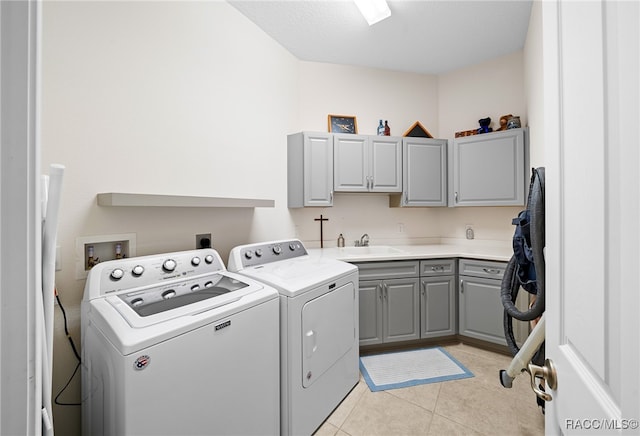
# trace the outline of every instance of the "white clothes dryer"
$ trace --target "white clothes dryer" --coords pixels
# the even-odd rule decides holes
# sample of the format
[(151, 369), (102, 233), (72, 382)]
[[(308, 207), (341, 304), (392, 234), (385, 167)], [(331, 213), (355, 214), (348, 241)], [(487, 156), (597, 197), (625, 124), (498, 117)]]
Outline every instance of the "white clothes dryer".
[(238, 246), (232, 249), (229, 258), (228, 269), (276, 288), (280, 294), (281, 372), (281, 435), (310, 435), (318, 428), (358, 382), (359, 376), (358, 270), (355, 266), (338, 260), (310, 257), (300, 240), (284, 240)]
[(82, 409), (83, 434), (92, 435), (278, 435), (279, 430), (279, 303), (277, 290), (254, 280), (226, 271), (218, 253), (213, 248), (107, 261), (94, 266), (89, 272), (82, 302)]

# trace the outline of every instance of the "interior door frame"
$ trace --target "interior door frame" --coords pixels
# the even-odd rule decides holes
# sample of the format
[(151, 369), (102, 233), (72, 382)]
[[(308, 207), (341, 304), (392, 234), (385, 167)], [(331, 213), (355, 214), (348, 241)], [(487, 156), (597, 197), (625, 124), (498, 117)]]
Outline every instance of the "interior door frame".
[(40, 1), (1, 1), (0, 6), (0, 83), (2, 99), (0, 103), (1, 168), (0, 179), (0, 304), (0, 434), (23, 434), (40, 435), (42, 431), (40, 407), (42, 403), (41, 350), (38, 337), (42, 340), (35, 318), (36, 310), (36, 292), (41, 292), (41, 274), (40, 165), (38, 129), (38, 87)]
[[(563, 266), (572, 261), (563, 249), (563, 226), (569, 226), (564, 217), (565, 201), (562, 182), (567, 158), (564, 154), (563, 83), (563, 67), (572, 54), (562, 53), (563, 7), (567, 3), (560, 1), (543, 2), (544, 92), (545, 109), (546, 205), (547, 324), (546, 329), (547, 357), (558, 362), (558, 389), (551, 392), (555, 399), (546, 406), (545, 426), (546, 434), (561, 434), (578, 430), (581, 425), (614, 425), (613, 432), (636, 433), (640, 411), (638, 393), (640, 385), (639, 367), (640, 303), (637, 275), (640, 265), (637, 247), (640, 243), (639, 222), (640, 177), (638, 173), (640, 158), (637, 146), (640, 137), (638, 103), (640, 96), (638, 89), (638, 76), (640, 7), (632, 2), (598, 2), (602, 15), (594, 32), (602, 30), (601, 51), (594, 47), (594, 56), (602, 56), (603, 90), (594, 89), (595, 98), (602, 98), (604, 155), (599, 168), (605, 171), (603, 192), (600, 197), (604, 203), (603, 225), (604, 235), (605, 264), (601, 273), (603, 309), (597, 316), (604, 319), (601, 341), (594, 340), (593, 347), (601, 346), (604, 363), (598, 372), (586, 367), (570, 367), (559, 353), (559, 346), (565, 346), (564, 353), (571, 352), (562, 316), (565, 293)], [(583, 384), (581, 392), (561, 390), (576, 378), (590, 381)], [(574, 356), (573, 362), (580, 362), (582, 356)], [(589, 250), (587, 233), (584, 250)], [(577, 407), (566, 409), (567, 402)], [(597, 403), (586, 400), (585, 393)], [(584, 129), (592, 127), (585, 121)]]

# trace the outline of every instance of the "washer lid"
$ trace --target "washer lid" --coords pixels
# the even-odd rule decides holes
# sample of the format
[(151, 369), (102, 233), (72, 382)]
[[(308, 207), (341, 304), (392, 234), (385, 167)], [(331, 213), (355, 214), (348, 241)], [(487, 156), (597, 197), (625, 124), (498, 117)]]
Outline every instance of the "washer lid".
[(178, 283), (174, 286), (150, 289), (134, 292), (121, 294), (117, 296), (140, 316), (144, 317), (157, 314), (163, 312), (211, 298), (217, 297), (249, 286), (248, 284), (219, 274), (215, 274), (207, 277), (200, 283)]
[(163, 286), (146, 288), (122, 292), (104, 298), (124, 319), (130, 327), (141, 328), (164, 322), (177, 317), (189, 316), (211, 310), (242, 301), (245, 297), (264, 290), (264, 285), (233, 273), (224, 272), (201, 277), (194, 279), (169, 283)]
[(296, 258), (243, 269), (240, 274), (249, 276), (277, 288), (280, 293), (291, 297), (317, 287), (319, 284), (334, 280), (345, 275), (357, 273), (357, 267), (345, 262), (333, 259), (310, 257), (309, 255)]

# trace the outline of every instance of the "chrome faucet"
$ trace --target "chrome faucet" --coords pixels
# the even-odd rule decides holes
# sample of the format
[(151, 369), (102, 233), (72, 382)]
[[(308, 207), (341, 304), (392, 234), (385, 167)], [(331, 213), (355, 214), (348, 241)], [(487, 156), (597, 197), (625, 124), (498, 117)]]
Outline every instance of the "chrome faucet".
[(360, 246), (369, 246), (370, 238), (369, 240), (369, 235), (365, 233), (360, 239)]

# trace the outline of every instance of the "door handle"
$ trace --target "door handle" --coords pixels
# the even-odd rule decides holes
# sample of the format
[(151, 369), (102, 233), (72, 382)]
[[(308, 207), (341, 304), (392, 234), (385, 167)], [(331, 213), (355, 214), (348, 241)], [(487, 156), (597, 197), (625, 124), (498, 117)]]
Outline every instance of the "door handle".
[(527, 372), (529, 373), (531, 380), (531, 387), (535, 394), (541, 399), (548, 402), (552, 400), (552, 396), (548, 393), (541, 390), (536, 384), (536, 378), (539, 377), (544, 379), (549, 387), (554, 391), (557, 387), (557, 372), (552, 360), (546, 358), (544, 366), (539, 366), (529, 363), (527, 366)]

